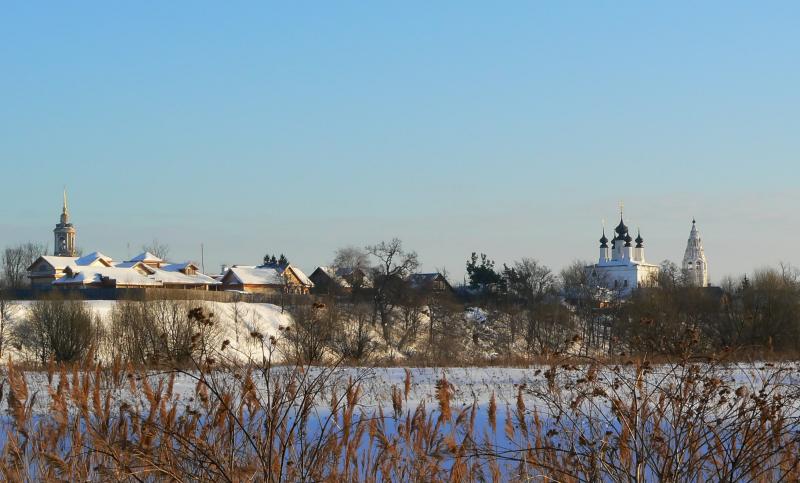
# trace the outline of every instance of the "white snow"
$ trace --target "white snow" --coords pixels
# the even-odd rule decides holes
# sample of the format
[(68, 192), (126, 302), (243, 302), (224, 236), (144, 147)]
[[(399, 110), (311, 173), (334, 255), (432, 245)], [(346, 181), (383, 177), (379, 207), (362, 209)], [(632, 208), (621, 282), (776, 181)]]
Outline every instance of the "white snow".
[(128, 261), (134, 262), (138, 261), (145, 262), (162, 262), (163, 260), (150, 252), (146, 251), (136, 256)]
[[(223, 302), (203, 301), (199, 303), (214, 315), (215, 324), (220, 329), (219, 340), (230, 340), (230, 354), (235, 354), (238, 359), (254, 358), (260, 361), (261, 357), (260, 343), (251, 336), (251, 332), (257, 332), (267, 338), (280, 335), (279, 327), (286, 327), (292, 324), (291, 316), (287, 312), (283, 312), (280, 307), (272, 304), (239, 302), (231, 303)], [(117, 301), (99, 300), (91, 300), (86, 303), (101, 323), (105, 325), (109, 323)], [(22, 321), (28, 316), (32, 301), (18, 301), (12, 303), (11, 315), (9, 319), (9, 328)], [(10, 357), (17, 360), (21, 357), (19, 353), (10, 347), (3, 355), (3, 359)]]
[(281, 273), (277, 268), (269, 267), (264, 268), (249, 266), (237, 266), (229, 269), (229, 273), (240, 283), (247, 285), (284, 285), (284, 279)]

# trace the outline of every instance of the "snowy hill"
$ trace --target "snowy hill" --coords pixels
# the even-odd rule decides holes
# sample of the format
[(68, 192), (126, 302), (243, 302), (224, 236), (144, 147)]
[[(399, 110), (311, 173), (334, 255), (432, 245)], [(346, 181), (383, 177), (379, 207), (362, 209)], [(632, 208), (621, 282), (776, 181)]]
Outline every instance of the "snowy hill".
[[(287, 312), (283, 312), (279, 306), (263, 303), (255, 303), (237, 302), (233, 303), (204, 301), (196, 303), (203, 306), (208, 312), (213, 313), (215, 324), (219, 329), (218, 339), (223, 340), (229, 340), (231, 352), (240, 354), (240, 358), (254, 357), (260, 360), (261, 356), (260, 345), (249, 335), (253, 332), (258, 332), (268, 339), (271, 336), (278, 336), (280, 327), (285, 327), (291, 324), (292, 318)], [(119, 302), (103, 300), (94, 300), (85, 302), (103, 326), (107, 327), (110, 322), (114, 309)], [(25, 320), (30, 313), (31, 301), (18, 301), (12, 303), (6, 336), (11, 333), (15, 325)], [(20, 357), (20, 353), (11, 346), (7, 345), (3, 355), (4, 359), (11, 357), (17, 361)]]

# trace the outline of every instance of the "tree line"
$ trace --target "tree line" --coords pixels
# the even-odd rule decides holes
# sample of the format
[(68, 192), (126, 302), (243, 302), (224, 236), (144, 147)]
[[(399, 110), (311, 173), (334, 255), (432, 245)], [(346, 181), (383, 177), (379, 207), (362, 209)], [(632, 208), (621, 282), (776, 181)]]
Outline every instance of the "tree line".
[[(499, 265), (488, 255), (475, 252), (466, 261), (467, 281), (450, 289), (436, 290), (408, 282), (419, 267), (419, 256), (397, 238), (361, 248), (350, 246), (337, 250), (330, 266), (347, 284), (336, 285), (306, 302), (286, 307), (295, 322), (285, 338), (286, 351), (292, 358), (313, 364), (340, 357), (357, 364), (404, 361), (446, 364), (528, 361), (548, 355), (578, 354), (595, 357), (622, 357), (645, 354), (660, 355), (710, 354), (729, 350), (790, 355), (800, 354), (800, 271), (789, 265), (761, 269), (748, 276), (724, 279), (718, 287), (696, 288), (673, 262), (663, 262), (657, 280), (627, 296), (597, 287), (587, 276), (587, 262), (577, 261), (557, 272), (531, 257)], [(97, 321), (83, 302), (63, 297), (33, 302), (23, 323), (8, 327), (15, 303), (0, 295), (0, 355), (10, 343), (36, 360), (78, 360), (101, 336), (125, 341), (125, 357), (143, 364), (160, 358), (187, 359), (196, 330), (188, 316), (193, 302), (156, 301), (141, 305), (120, 302), (107, 322)], [(3, 253), (3, 286), (11, 287), (20, 279), (20, 266), (37, 254), (36, 246), (21, 246)]]

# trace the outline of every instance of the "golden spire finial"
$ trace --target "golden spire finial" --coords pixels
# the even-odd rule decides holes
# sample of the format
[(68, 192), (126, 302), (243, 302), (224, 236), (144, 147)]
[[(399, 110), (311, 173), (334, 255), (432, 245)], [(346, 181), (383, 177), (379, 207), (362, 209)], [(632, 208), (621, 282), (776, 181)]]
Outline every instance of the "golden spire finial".
[(620, 218), (624, 217), (623, 216), (624, 206), (624, 204), (621, 200), (619, 203)]
[(63, 194), (63, 213), (67, 213), (68, 212), (67, 203), (67, 193), (66, 188), (64, 185)]

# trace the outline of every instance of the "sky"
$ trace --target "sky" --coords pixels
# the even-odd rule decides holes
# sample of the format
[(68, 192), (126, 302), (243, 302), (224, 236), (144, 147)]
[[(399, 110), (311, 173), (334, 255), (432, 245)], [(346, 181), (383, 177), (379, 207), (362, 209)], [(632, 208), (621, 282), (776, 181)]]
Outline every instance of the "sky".
[(35, 239), (51, 246), (65, 185), (80, 248), (124, 259), (155, 238), (170, 246), (171, 258), (199, 260), (202, 243), (206, 270), (214, 273), (222, 263), (255, 264), (267, 253), (284, 253), (305, 271), (330, 262), (338, 246), (362, 246), (397, 237), (420, 256), (423, 270), (445, 269), (458, 282), (471, 251), (485, 252), (499, 264), (532, 257), (557, 270), (575, 261), (596, 259), (602, 223), (616, 226), (622, 201), (627, 225), (641, 228), (648, 261), (681, 261), (694, 216), (703, 237), (712, 282), (782, 262), (800, 265), (800, 117), (800, 2), (780, 2), (476, 2), (445, 2), (8, 2), (0, 10), (0, 247)]

